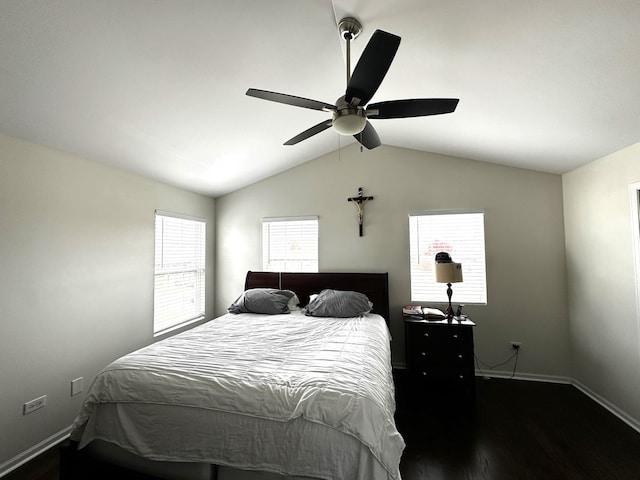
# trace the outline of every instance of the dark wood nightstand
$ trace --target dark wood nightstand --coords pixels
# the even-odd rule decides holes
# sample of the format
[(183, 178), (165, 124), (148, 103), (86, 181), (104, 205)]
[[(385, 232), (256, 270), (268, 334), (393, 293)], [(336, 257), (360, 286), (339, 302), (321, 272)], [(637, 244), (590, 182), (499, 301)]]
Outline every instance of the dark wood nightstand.
[(475, 401), (475, 378), (473, 332), (474, 322), (465, 317), (460, 323), (457, 319), (436, 321), (429, 321), (418, 318), (405, 316), (406, 361), (413, 389), (420, 395), (430, 399), (445, 399), (450, 398)]

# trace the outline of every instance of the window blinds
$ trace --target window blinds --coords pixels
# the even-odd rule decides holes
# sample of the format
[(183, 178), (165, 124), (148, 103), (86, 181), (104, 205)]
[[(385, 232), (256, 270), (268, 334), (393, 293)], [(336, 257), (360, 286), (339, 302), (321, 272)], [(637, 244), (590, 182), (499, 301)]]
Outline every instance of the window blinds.
[(155, 225), (155, 266), (154, 305), (154, 335), (181, 324), (204, 316), (205, 308), (205, 261), (206, 225), (204, 220), (179, 216), (172, 214), (156, 212)]
[(265, 218), (262, 222), (262, 233), (263, 271), (297, 272), (318, 272), (318, 217), (281, 217), (279, 218)]
[(454, 262), (462, 264), (463, 282), (454, 284), (452, 301), (459, 303), (487, 304), (486, 281), (484, 223), (484, 212), (460, 213), (438, 213), (410, 214), (409, 219), (410, 251), (411, 301), (416, 302), (448, 302), (445, 284), (436, 284), (434, 276), (434, 265), (436, 253), (443, 251), (450, 254)]

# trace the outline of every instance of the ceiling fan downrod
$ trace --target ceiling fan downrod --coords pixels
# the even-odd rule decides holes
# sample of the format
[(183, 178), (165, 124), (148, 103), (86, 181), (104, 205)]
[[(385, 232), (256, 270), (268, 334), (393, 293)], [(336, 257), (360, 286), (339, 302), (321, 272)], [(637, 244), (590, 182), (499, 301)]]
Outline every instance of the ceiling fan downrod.
[(362, 31), (362, 26), (354, 17), (345, 17), (339, 22), (338, 27), (340, 32), (346, 43), (346, 76), (347, 84), (349, 83), (351, 76), (351, 62), (350, 45), (351, 41), (357, 38)]

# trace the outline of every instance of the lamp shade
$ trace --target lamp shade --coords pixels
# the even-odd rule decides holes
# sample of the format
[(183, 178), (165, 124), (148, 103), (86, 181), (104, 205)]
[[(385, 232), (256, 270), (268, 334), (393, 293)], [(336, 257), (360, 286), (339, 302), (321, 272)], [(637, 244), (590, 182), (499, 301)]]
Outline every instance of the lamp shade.
[(435, 263), (435, 281), (438, 283), (458, 283), (463, 281), (462, 270), (461, 263)]

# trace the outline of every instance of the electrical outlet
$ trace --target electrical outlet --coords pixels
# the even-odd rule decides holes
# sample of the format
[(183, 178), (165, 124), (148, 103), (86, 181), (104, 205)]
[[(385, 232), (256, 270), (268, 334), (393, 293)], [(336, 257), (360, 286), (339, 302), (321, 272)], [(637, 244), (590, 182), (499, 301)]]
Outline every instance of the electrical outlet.
[(23, 406), (23, 415), (26, 415), (46, 406), (46, 395), (42, 396), (27, 402)]
[(514, 350), (520, 350), (522, 346), (522, 343), (520, 342), (516, 342), (512, 341), (511, 343), (510, 341), (511, 348)]
[(71, 396), (75, 396), (83, 391), (83, 376), (78, 378), (71, 381)]

